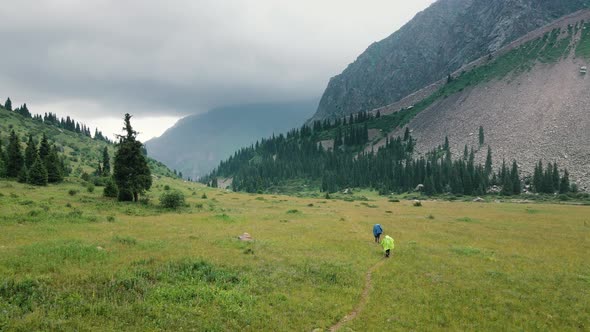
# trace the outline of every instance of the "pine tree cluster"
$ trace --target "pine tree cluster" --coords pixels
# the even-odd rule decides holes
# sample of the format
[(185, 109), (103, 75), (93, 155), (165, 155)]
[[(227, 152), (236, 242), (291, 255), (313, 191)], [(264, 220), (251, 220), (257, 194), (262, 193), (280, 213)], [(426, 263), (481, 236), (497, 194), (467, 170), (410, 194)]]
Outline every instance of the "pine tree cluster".
[(10, 133), (7, 145), (4, 150), (1, 138), (0, 140), (0, 177), (9, 178), (16, 178), (20, 182), (43, 186), (49, 183), (55, 183), (63, 181), (67, 169), (65, 165), (65, 158), (58, 155), (58, 150), (54, 144), (50, 144), (44, 133), (39, 144), (36, 143), (32, 135), (29, 135), (26, 147), (23, 153), (19, 138), (13, 129)]

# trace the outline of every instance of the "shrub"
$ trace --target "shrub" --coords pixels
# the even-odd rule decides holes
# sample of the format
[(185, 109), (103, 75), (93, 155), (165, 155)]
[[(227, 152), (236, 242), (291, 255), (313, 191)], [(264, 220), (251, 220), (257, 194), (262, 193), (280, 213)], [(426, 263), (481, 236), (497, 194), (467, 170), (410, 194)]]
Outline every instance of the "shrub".
[(87, 173), (85, 172), (81, 175), (81, 179), (85, 181), (89, 181), (91, 180), (91, 176)]
[(71, 188), (68, 192), (69, 195), (71, 196), (75, 196), (78, 192), (78, 190), (72, 189)]
[(184, 205), (185, 203), (185, 198), (183, 193), (177, 190), (172, 190), (174, 191), (168, 191), (163, 193), (160, 197), (160, 203), (162, 207), (170, 209), (175, 209), (180, 207)]
[(108, 216), (107, 216), (106, 220), (109, 222), (115, 222), (115, 220), (116, 220), (114, 216), (110, 215)]
[(164, 188), (165, 191), (169, 191), (170, 190), (170, 186), (169, 185), (165, 185)]
[(103, 194), (105, 197), (109, 197), (114, 198), (118, 197), (118, 189), (116, 184), (112, 179), (108, 179), (106, 182), (103, 192)]
[(95, 189), (95, 185), (93, 183), (89, 183), (87, 187), (87, 191), (90, 193), (93, 193)]
[(202, 197), (200, 198), (205, 199), (207, 199), (208, 198), (206, 194), (207, 193), (203, 193)]

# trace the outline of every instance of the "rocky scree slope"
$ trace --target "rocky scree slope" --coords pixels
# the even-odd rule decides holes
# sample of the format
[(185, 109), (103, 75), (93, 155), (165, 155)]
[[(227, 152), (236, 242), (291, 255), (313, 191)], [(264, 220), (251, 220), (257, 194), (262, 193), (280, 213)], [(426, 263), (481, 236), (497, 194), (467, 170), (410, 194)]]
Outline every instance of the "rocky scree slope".
[[(448, 135), (453, 153), (462, 154), (465, 145), (476, 148), (476, 158), (482, 163), (485, 159), (488, 145), (492, 147), (495, 167), (499, 166), (503, 160), (510, 162), (514, 159), (518, 160), (525, 176), (532, 174), (535, 163), (542, 159), (544, 163), (557, 162), (559, 166), (569, 170), (573, 181), (578, 183), (583, 190), (590, 191), (590, 97), (590, 77), (582, 72), (580, 68), (590, 66), (590, 11), (583, 11), (560, 22), (559, 26), (553, 25), (532, 33), (521, 45), (515, 46), (504, 55), (461, 75), (452, 83), (444, 86), (460, 84), (461, 88), (454, 93), (445, 93), (411, 119), (407, 125), (417, 140), (416, 152), (423, 154), (440, 145)], [(479, 146), (478, 129), (481, 125), (485, 129), (485, 145)], [(390, 132), (389, 137), (396, 137), (403, 134), (405, 126)], [(365, 150), (376, 149), (385, 143), (384, 139)], [(382, 109), (387, 113), (391, 107)]]

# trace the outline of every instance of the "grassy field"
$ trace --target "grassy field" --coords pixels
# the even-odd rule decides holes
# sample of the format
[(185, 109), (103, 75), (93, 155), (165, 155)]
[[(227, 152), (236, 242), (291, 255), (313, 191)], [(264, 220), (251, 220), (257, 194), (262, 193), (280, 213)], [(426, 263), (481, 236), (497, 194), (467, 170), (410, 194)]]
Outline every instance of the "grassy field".
[[(423, 207), (414, 207), (411, 201), (392, 202), (368, 192), (354, 194), (366, 196), (367, 200), (344, 200), (230, 193), (165, 178), (156, 180), (150, 204), (120, 204), (101, 197), (101, 187), (90, 194), (78, 179), (44, 189), (0, 180), (0, 330), (93, 330), (298, 331), (327, 330), (355, 307), (364, 288), (366, 271), (383, 259), (381, 249), (372, 240), (371, 225), (379, 222), (397, 243), (392, 257), (374, 272), (365, 310), (343, 328), (359, 331), (404, 330), (590, 330), (590, 206), (523, 203), (480, 203), (423, 201)], [(157, 198), (166, 185), (184, 191), (189, 205), (177, 213), (157, 208)], [(242, 243), (236, 237), (247, 231), (256, 241)]]

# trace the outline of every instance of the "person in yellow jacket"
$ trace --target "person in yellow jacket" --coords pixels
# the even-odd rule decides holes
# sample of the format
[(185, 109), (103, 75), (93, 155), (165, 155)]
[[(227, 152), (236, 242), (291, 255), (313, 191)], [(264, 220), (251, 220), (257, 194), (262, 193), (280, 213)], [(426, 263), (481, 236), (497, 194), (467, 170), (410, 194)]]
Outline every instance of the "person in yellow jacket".
[(387, 234), (381, 242), (382, 247), (383, 246), (385, 253), (385, 257), (388, 258), (389, 258), (390, 254), (390, 251), (394, 249), (394, 239), (388, 235)]

